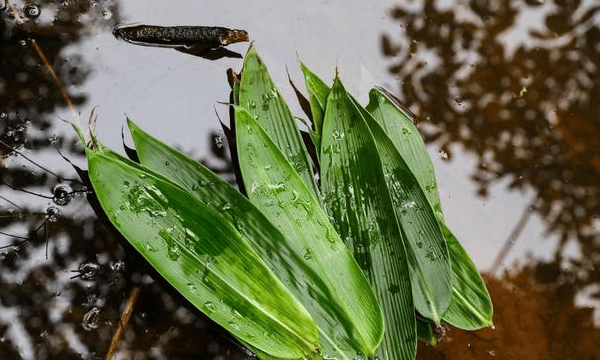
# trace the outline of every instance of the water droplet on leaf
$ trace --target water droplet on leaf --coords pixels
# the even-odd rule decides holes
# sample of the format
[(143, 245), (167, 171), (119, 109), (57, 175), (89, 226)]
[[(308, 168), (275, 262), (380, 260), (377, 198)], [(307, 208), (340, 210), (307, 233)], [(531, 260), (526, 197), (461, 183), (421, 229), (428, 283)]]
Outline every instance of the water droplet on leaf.
[(204, 308), (209, 312), (215, 312), (217, 309), (216, 305), (212, 302), (210, 301), (208, 301), (204, 303)]

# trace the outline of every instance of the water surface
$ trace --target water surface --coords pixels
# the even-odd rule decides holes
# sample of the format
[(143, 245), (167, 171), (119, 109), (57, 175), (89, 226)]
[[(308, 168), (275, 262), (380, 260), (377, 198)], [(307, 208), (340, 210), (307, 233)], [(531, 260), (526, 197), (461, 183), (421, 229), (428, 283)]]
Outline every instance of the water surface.
[[(120, 359), (235, 359), (252, 357), (238, 343), (174, 292), (92, 211), (72, 166), (56, 151), (84, 167), (81, 148), (65, 120), (85, 123), (92, 107), (99, 106), (98, 135), (110, 148), (121, 149), (121, 131), (126, 113), (142, 127), (231, 177), (215, 110), (226, 120), (228, 109), (216, 102), (229, 100), (225, 69), (240, 69), (241, 59), (227, 58), (211, 61), (168, 49), (135, 46), (118, 40), (110, 33), (116, 24), (212, 25), (246, 29), (296, 115), (303, 116), (287, 80), (287, 72), (301, 86), (298, 58), (327, 80), (339, 72), (352, 92), (362, 96), (371, 84), (382, 85), (398, 96), (417, 116), (436, 166), (447, 221), (484, 274), (494, 303), (496, 328), (469, 333), (450, 328), (438, 347), (420, 346), (418, 358), (578, 359), (595, 357), (598, 352), (600, 315), (598, 311), (600, 244), (598, 237), (600, 166), (600, 75), (600, 11), (595, 2), (570, 0), (410, 1), (372, 3), (357, 1), (305, 1), (283, 5), (276, 1), (261, 1), (248, 5), (228, 1), (178, 4), (143, 1), (73, 1), (12, 2), (24, 18), (22, 23), (5, 7), (0, 23), (3, 39), (0, 49), (0, 139), (59, 176), (52, 175), (1, 145), (0, 224), (0, 254), (0, 359), (103, 359), (121, 312), (134, 287), (142, 287), (116, 356)], [(72, 113), (32, 43), (33, 38), (54, 69), (71, 100), (76, 114)], [(248, 44), (235, 44), (229, 48), (243, 55)]]

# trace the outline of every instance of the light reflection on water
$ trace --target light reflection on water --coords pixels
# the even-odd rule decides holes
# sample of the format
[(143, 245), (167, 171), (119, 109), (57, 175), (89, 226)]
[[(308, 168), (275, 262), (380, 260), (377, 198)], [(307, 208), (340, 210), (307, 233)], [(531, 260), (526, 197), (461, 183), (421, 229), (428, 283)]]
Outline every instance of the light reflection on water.
[[(86, 201), (84, 185), (67, 179), (76, 178), (73, 169), (53, 148), (81, 165), (81, 148), (60, 118), (72, 119), (56, 87), (27, 40), (34, 37), (55, 68), (83, 119), (93, 106), (100, 105), (100, 135), (110, 147), (119, 148), (124, 111), (151, 132), (209, 162), (230, 176), (222, 135), (209, 133), (217, 127), (213, 103), (227, 99), (226, 67), (240, 68), (239, 60), (228, 59), (211, 62), (163, 49), (141, 48), (118, 42), (109, 32), (116, 23), (135, 21), (153, 23), (222, 25), (248, 29), (280, 85), (286, 84), (286, 63), (297, 82), (296, 53), (327, 80), (336, 61), (351, 88), (357, 89), (361, 61), (378, 83), (386, 86), (417, 114), (436, 163), (447, 218), (482, 270), (488, 270), (487, 281), (496, 309), (497, 329), (465, 334), (452, 328), (439, 348), (421, 347), (420, 358), (513, 358), (584, 358), (598, 350), (598, 330), (592, 326), (598, 317), (580, 305), (597, 304), (600, 252), (597, 232), (600, 174), (599, 109), (600, 13), (592, 1), (536, 0), (413, 1), (371, 6), (340, 1), (320, 2), (288, 9), (264, 1), (255, 6), (268, 20), (256, 25), (238, 5), (224, 2), (211, 9), (190, 7), (182, 14), (135, 2), (103, 1), (39, 2), (39, 17), (29, 7), (29, 21), (18, 27), (5, 10), (0, 25), (4, 38), (0, 53), (3, 64), (0, 81), (0, 139), (59, 174), (58, 179), (1, 146), (0, 231), (29, 238), (27, 242), (0, 250), (0, 359), (103, 358), (132, 285), (144, 284), (121, 345), (121, 358), (245, 358), (250, 356), (217, 326), (189, 306), (95, 216)], [(55, 203), (52, 188), (68, 185), (75, 193), (68, 204)], [(0, 246), (20, 243), (23, 239), (1, 235)], [(61, 212), (56, 222), (50, 221), (46, 210), (55, 205)], [(516, 231), (504, 258), (498, 256), (512, 230)], [(87, 276), (89, 263), (98, 265), (96, 276)], [(10, 189), (8, 185), (47, 196), (41, 197)], [(283, 89), (283, 95), (294, 104), (291, 90)], [(502, 282), (494, 278), (509, 269)], [(184, 131), (169, 125), (176, 121)]]

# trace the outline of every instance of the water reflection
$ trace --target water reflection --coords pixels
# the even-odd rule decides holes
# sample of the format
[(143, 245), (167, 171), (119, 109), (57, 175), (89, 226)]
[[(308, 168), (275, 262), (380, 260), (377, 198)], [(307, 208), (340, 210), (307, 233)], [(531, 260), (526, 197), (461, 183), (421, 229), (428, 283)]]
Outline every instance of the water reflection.
[[(514, 242), (531, 212), (543, 218), (548, 235), (556, 235), (561, 239), (551, 261), (535, 260), (504, 283), (515, 288), (509, 291), (492, 278), (488, 281), (497, 310), (497, 322), (512, 316), (515, 324), (531, 320), (539, 321), (537, 332), (548, 344), (540, 346), (546, 353), (529, 356), (516, 346), (494, 350), (499, 358), (511, 358), (508, 353), (513, 350), (516, 358), (548, 358), (565, 359), (589, 357), (588, 338), (565, 338), (564, 329), (574, 326), (598, 342), (598, 330), (593, 330), (593, 312), (573, 309), (576, 297), (583, 293), (594, 299), (599, 300), (597, 285), (600, 274), (600, 237), (597, 229), (600, 212), (600, 105), (597, 100), (600, 95), (600, 9), (595, 2), (574, 0), (539, 0), (439, 1), (432, 0), (399, 5), (391, 11), (392, 18), (400, 24), (400, 32), (382, 35), (381, 50), (392, 63), (388, 71), (399, 81), (399, 98), (424, 120), (420, 126), (428, 141), (437, 144), (443, 153), (452, 158), (451, 144), (459, 144), (479, 159), (472, 175), (480, 196), (486, 197), (491, 184), (508, 179), (511, 190), (532, 189), (536, 195), (515, 231)], [(523, 303), (540, 300), (539, 306), (518, 310), (522, 317), (503, 311), (503, 298), (525, 293)], [(576, 243), (582, 255), (579, 259), (568, 258), (565, 251), (568, 243)], [(523, 312), (545, 312), (541, 320), (523, 319)], [(481, 351), (474, 358), (487, 358), (495, 355)], [(542, 288), (538, 291), (525, 283), (525, 278)], [(509, 331), (530, 332), (515, 325)], [(477, 352), (471, 349), (461, 354), (467, 357)], [(461, 353), (448, 350), (449, 357)], [(501, 255), (492, 270), (503, 260)], [(491, 350), (497, 343), (484, 348)]]
[[(53, 113), (70, 105), (62, 94), (67, 92), (72, 106), (85, 104), (87, 94), (77, 93), (75, 89), (86, 81), (93, 70), (74, 47), (66, 48), (102, 31), (109, 32), (120, 19), (119, 7), (113, 0), (97, 1), (72, 1), (2, 2), (0, 17), (1, 44), (0, 49), (0, 171), (0, 359), (102, 359), (105, 355), (131, 289), (138, 285), (143, 285), (134, 313), (119, 343), (120, 354), (126, 358), (212, 358), (218, 356), (247, 359), (248, 353), (217, 326), (193, 308), (156, 275), (109, 225), (96, 217), (88, 204), (86, 186), (78, 180), (72, 167), (61, 158), (61, 154), (71, 159), (81, 157), (82, 149), (75, 138), (64, 138), (51, 135), (61, 121)], [(215, 145), (213, 162), (224, 172), (231, 173), (225, 162), (227, 155), (221, 145)], [(55, 79), (40, 57), (41, 52), (56, 73)], [(34, 160), (40, 167), (27, 160)]]

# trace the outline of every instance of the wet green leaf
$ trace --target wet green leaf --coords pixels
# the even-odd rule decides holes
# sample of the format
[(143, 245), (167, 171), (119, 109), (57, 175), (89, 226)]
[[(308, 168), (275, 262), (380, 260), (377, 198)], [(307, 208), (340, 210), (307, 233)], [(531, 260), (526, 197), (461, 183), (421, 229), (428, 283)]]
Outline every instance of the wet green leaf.
[(417, 319), (416, 322), (418, 339), (430, 345), (434, 346), (437, 344), (437, 340), (435, 332), (435, 328), (436, 326), (433, 322), (426, 319), (420, 320), (422, 319)]
[(407, 240), (406, 247), (408, 255), (412, 289), (416, 309), (424, 316), (439, 324), (442, 315), (448, 307), (451, 295), (452, 284), (451, 269), (447, 246), (434, 212), (416, 178), (401, 156), (390, 139), (373, 118), (366, 116), (367, 121), (375, 139), (384, 170), (384, 174), (394, 205), (394, 210), (402, 230)]
[(367, 276), (375, 291), (384, 313), (386, 325), (386, 333), (381, 347), (378, 352), (378, 357), (382, 359), (413, 359), (416, 352), (416, 339), (414, 309), (408, 265), (404, 242), (405, 235), (399, 226), (393, 208), (393, 203), (384, 178), (384, 174), (377, 147), (370, 130), (361, 113), (343, 87), (340, 80), (336, 78), (328, 98), (323, 129), (321, 163), (321, 181), (325, 204), (342, 238)]
[(305, 83), (309, 96), (309, 101), (314, 129), (315, 135), (311, 137), (318, 155), (320, 157), (321, 141), (321, 137), (327, 100), (330, 90), (328, 86), (302, 63), (299, 64), (304, 75)]
[(292, 165), (296, 171), (303, 179), (314, 196), (318, 198), (318, 189), (316, 185), (310, 159), (301, 137), (300, 132), (286, 103), (272, 81), (266, 67), (256, 52), (255, 48), (251, 46), (244, 59), (244, 65), (239, 90), (239, 104), (251, 114), (261, 125), (282, 151), (287, 159)]
[(317, 330), (314, 322), (304, 307), (293, 297), (282, 283), (264, 263), (250, 246), (245, 234), (241, 234), (230, 221), (180, 187), (154, 172), (114, 154), (101, 146), (95, 146), (94, 150), (86, 149), (90, 179), (102, 207), (114, 225), (160, 274), (196, 307), (236, 336), (273, 357), (296, 359), (306, 358), (307, 354), (314, 354), (319, 347)]
[(487, 289), (475, 265), (463, 247), (458, 240), (442, 221), (441, 223), (442, 227), (448, 245), (452, 263), (453, 277), (453, 292), (451, 301), (448, 309), (443, 316), (443, 320), (457, 327), (467, 330), (474, 330), (493, 325), (493, 306)]
[(436, 214), (448, 246), (453, 276), (453, 289), (451, 301), (447, 311), (442, 318), (454, 326), (469, 330), (473, 330), (492, 325), (493, 307), (489, 294), (481, 277), (474, 264), (460, 243), (443, 221), (443, 214), (433, 164), (420, 134), (411, 118), (411, 114), (397, 103), (382, 89), (376, 89), (370, 91), (370, 100), (367, 109), (384, 129), (417, 178)]
[(245, 155), (240, 157), (240, 167), (249, 198), (272, 222), (286, 237), (290, 243), (306, 261), (306, 272), (314, 285), (310, 290), (311, 296), (318, 299), (319, 307), (314, 304), (306, 304), (321, 332), (324, 355), (344, 359), (372, 357), (381, 341), (384, 329), (382, 314), (374, 294), (365, 277), (350, 253), (343, 243), (317, 200), (302, 179), (259, 123), (244, 109), (237, 107), (235, 112), (236, 118), (237, 153)]
[[(131, 121), (128, 123), (141, 163), (162, 174), (168, 174), (172, 180), (203, 202), (222, 210), (223, 216), (236, 226), (240, 233), (244, 234), (253, 248), (298, 299), (304, 304), (320, 327), (323, 339), (323, 345), (328, 354), (352, 359), (347, 340), (337, 341), (347, 335), (346, 322), (350, 321), (344, 313), (339, 311), (331, 294), (339, 289), (328, 282), (321, 280), (315, 272), (311, 256), (316, 250), (309, 251), (305, 248), (289, 241), (296, 240), (295, 235), (289, 239), (276, 228), (265, 217), (250, 201), (229, 184), (201, 164), (144, 132)], [(270, 177), (266, 187), (276, 191), (284, 191), (283, 185), (274, 183)], [(325, 232), (316, 236), (335, 236), (333, 228), (325, 228)], [(266, 164), (267, 171), (274, 171), (276, 164)], [(321, 253), (326, 254), (329, 249), (321, 248)]]

